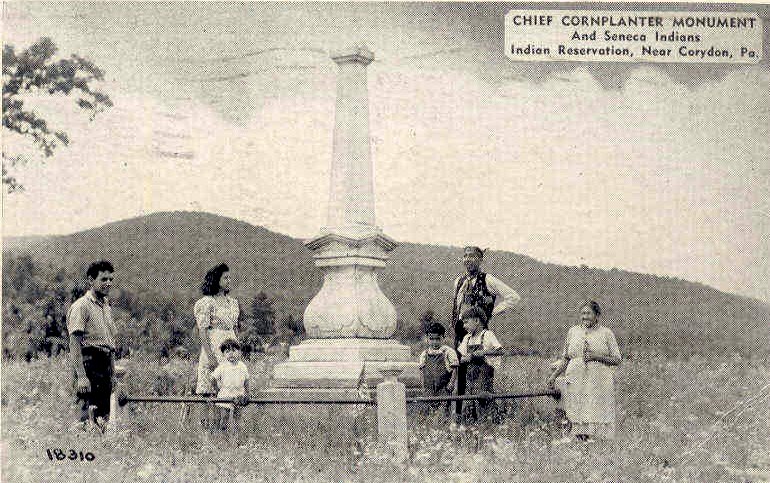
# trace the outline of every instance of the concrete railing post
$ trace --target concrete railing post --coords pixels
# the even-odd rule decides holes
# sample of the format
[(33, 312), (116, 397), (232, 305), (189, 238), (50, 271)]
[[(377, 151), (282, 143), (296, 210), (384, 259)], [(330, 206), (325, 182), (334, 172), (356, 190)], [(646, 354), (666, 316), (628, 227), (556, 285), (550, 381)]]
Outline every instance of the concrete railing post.
[(396, 460), (400, 463), (406, 462), (408, 456), (406, 408), (406, 386), (396, 379), (403, 369), (394, 365), (379, 369), (385, 380), (376, 386), (377, 401), (378, 439), (383, 446), (391, 449)]
[(125, 406), (120, 406), (118, 399), (119, 394), (122, 392), (122, 379), (126, 372), (124, 367), (116, 365), (114, 371), (116, 382), (110, 397), (110, 416), (108, 425), (108, 429), (112, 431), (117, 430), (120, 424), (124, 423), (125, 411)]

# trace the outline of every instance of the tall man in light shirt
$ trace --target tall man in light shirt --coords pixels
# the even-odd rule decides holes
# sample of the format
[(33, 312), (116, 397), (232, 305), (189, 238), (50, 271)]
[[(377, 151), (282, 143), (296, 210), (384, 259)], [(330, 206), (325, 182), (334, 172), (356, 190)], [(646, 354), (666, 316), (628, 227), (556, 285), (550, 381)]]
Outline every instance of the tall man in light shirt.
[[(485, 273), (480, 270), (484, 251), (477, 246), (469, 246), (464, 248), (463, 263), (467, 272), (456, 279), (455, 278), (452, 317), (451, 323), (454, 330), (454, 346), (456, 350), (467, 332), (464, 327), (460, 317), (464, 310), (473, 306), (480, 307), (487, 315), (488, 319), (505, 312), (519, 302), (521, 298), (518, 293), (494, 276)], [(457, 388), (457, 395), (465, 394), (466, 374), (466, 366), (461, 364), (458, 371)], [(462, 408), (462, 401), (457, 401), (457, 415), (461, 414)]]
[(77, 400), (81, 410), (80, 423), (83, 429), (89, 416), (88, 411), (89, 406), (96, 406), (95, 417), (109, 419), (110, 396), (114, 386), (114, 363), (116, 327), (112, 317), (108, 296), (112, 285), (114, 268), (110, 262), (102, 260), (92, 263), (88, 268), (86, 274), (90, 287), (87, 293), (73, 303), (67, 314), (67, 326), (70, 337), (70, 352), (75, 375), (75, 389)]

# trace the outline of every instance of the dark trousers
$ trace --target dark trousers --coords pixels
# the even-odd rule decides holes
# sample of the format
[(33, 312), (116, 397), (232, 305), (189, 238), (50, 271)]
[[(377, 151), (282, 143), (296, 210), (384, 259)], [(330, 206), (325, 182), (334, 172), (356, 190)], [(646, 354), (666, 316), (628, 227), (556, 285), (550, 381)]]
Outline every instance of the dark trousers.
[[(466, 393), (470, 395), (476, 395), (484, 392), (489, 393), (493, 393), (494, 368), (485, 361), (473, 361), (466, 365), (467, 370), (466, 383)], [(462, 419), (464, 423), (469, 424), (490, 419), (494, 422), (498, 422), (497, 403), (493, 400), (472, 400), (466, 402)]]
[[(457, 395), (465, 395), (466, 391), (467, 375), (467, 363), (460, 363), (458, 367), (457, 384)], [(456, 401), (456, 414), (459, 418), (463, 412), (463, 401)]]
[[(83, 394), (76, 394), (76, 403), (81, 409), (80, 421), (88, 420), (88, 406), (96, 406), (94, 416), (108, 417), (110, 409), (110, 396), (112, 392), (112, 356), (112, 352), (105, 349), (93, 347), (83, 347), (82, 356), (85, 373), (90, 383), (91, 389), (89, 393)], [(75, 391), (77, 392), (77, 374), (73, 379)]]
[[(457, 380), (457, 395), (464, 395), (466, 391), (467, 371), (467, 363), (460, 363), (458, 367)], [(463, 322), (459, 320), (455, 322), (455, 332), (454, 347), (456, 351), (467, 332), (464, 328)], [(456, 414), (458, 418), (462, 415), (463, 407), (463, 401), (456, 401)], [(462, 357), (459, 352), (457, 352), (458, 360)]]
[[(452, 372), (446, 369), (444, 353), (439, 354), (427, 354), (425, 357), (425, 365), (423, 368), (423, 381), (424, 395), (430, 397), (450, 395), (452, 388), (447, 387), (451, 379)], [(448, 400), (447, 402), (435, 402), (428, 404), (427, 412), (438, 409), (443, 406), (447, 416), (451, 415), (451, 404)]]

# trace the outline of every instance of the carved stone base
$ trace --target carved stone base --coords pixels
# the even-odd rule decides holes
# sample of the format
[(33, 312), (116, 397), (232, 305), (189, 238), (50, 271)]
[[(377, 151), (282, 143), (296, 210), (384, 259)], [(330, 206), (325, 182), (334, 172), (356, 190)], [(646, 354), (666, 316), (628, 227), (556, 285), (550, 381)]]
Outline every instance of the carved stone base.
[(378, 267), (368, 266), (363, 263), (374, 258), (352, 257), (354, 258), (339, 257), (339, 252), (333, 252), (329, 249), (315, 255), (316, 264), (330, 264), (334, 263), (338, 265), (323, 265), (324, 275), (324, 282), (322, 287), (306, 308), (303, 323), (308, 337), (337, 339), (352, 338), (376, 338), (386, 340), (393, 335), (396, 327), (396, 313), (392, 304), (378, 287), (377, 276)]

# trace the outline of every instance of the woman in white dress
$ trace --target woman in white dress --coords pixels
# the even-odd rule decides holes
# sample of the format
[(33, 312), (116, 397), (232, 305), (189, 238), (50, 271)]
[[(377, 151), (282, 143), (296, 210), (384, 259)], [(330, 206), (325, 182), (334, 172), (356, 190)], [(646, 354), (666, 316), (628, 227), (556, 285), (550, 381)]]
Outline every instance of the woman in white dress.
[(201, 350), (198, 363), (197, 374), (196, 394), (204, 396), (214, 396), (215, 392), (211, 379), (211, 373), (224, 358), (220, 348), (221, 343), (227, 339), (237, 339), (235, 331), (238, 325), (239, 307), (237, 300), (228, 295), (231, 284), (229, 269), (227, 265), (223, 263), (208, 271), (202, 285), (202, 292), (204, 296), (195, 303), (194, 312), (201, 342)]
[(614, 439), (615, 431), (615, 416), (614, 371), (621, 361), (621, 356), (615, 336), (610, 329), (598, 324), (598, 317), (602, 312), (596, 301), (588, 301), (581, 308), (580, 314), (582, 323), (569, 329), (561, 361), (547, 381), (549, 387), (554, 388), (556, 378), (566, 370), (564, 387), (562, 394), (564, 409), (568, 418), (572, 424), (572, 432), (579, 441), (586, 441), (592, 437), (603, 439)]

